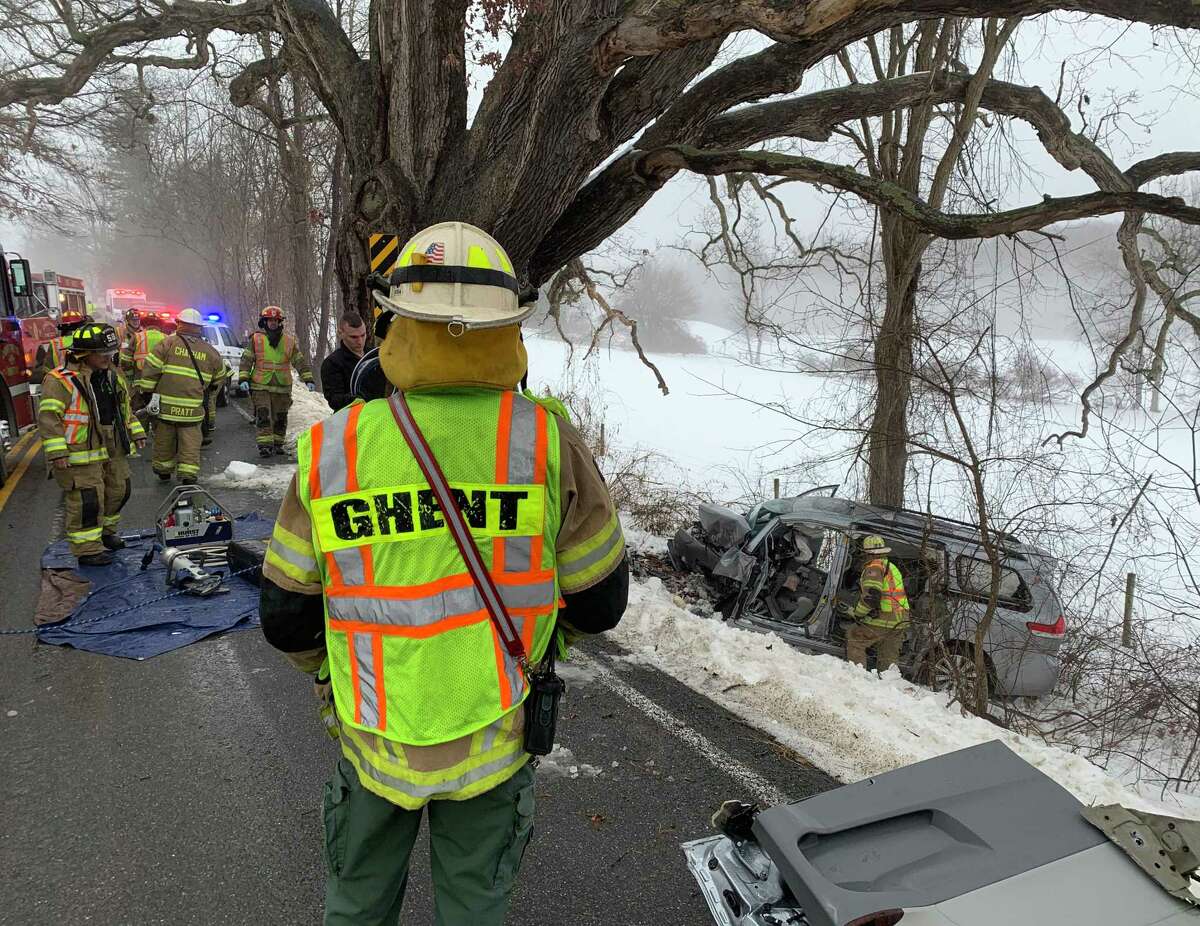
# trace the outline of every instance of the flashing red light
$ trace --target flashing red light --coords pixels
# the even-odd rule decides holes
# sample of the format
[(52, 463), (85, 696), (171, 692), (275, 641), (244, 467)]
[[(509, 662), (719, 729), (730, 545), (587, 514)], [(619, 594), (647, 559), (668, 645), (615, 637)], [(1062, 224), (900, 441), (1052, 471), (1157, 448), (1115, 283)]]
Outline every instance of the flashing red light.
[(1027, 627), (1031, 633), (1038, 636), (1053, 637), (1059, 637), (1065, 635), (1065, 616), (1059, 615), (1056, 622), (1052, 624), (1046, 624), (1034, 622), (1026, 622)]
[(145, 291), (130, 289), (114, 289), (113, 292), (114, 296), (132, 296), (145, 297)]

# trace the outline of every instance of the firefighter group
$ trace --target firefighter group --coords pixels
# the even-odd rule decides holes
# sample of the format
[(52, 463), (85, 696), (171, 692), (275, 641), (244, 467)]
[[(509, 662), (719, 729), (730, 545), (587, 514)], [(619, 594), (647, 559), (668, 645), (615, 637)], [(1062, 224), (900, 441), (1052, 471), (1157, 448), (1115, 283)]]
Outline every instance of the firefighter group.
[[(561, 402), (522, 389), (528, 365), (519, 323), (534, 309), (535, 294), (522, 291), (507, 252), (488, 233), (462, 222), (444, 222), (421, 231), (402, 248), (388, 287), (375, 292), (377, 353), (363, 354), (368, 332), (361, 316), (348, 313), (339, 323), (340, 346), (322, 364), (322, 382), (334, 413), (299, 435), (295, 471), (277, 517), (262, 569), (260, 613), (264, 638), (313, 681), (323, 726), (340, 744), (340, 757), (324, 795), (327, 926), (396, 924), (403, 903), (411, 855), (424, 818), (429, 826), (436, 922), (450, 926), (501, 926), (534, 824), (533, 756), (550, 752), (562, 686), (553, 665), (579, 637), (615, 628), (627, 605), (629, 574), (621, 525), (600, 470)], [(45, 379), (39, 421), (48, 460), (66, 496), (67, 538), (82, 565), (104, 565), (123, 544), (115, 529), (130, 491), (128, 457), (147, 442), (146, 419), (152, 428), (152, 468), (162, 481), (195, 482), (212, 395), (231, 377), (215, 348), (201, 337), (201, 315), (187, 308), (170, 336), (145, 329), (131, 316), (123, 345), (112, 326), (87, 321), (62, 336), (61, 355)], [(276, 306), (267, 306), (242, 356), (236, 390), (252, 398), (258, 451), (266, 458), (283, 450), (294, 370), (311, 390), (313, 376)]]
[[(217, 394), (233, 377), (217, 349), (203, 337), (200, 312), (189, 307), (178, 314), (173, 334), (144, 324), (138, 311), (127, 312), (123, 340), (114, 327), (85, 317), (62, 323), (46, 354), (37, 420), (47, 461), (64, 494), (66, 536), (73, 554), (82, 565), (101, 566), (112, 562), (111, 552), (125, 546), (118, 534), (120, 514), (131, 493), (129, 457), (138, 455), (152, 431), (151, 469), (162, 482), (196, 483), (202, 446), (211, 442)], [(259, 327), (245, 347), (237, 374), (239, 394), (252, 398), (259, 454), (265, 457), (283, 452), (291, 395), (293, 366), (309, 389), (315, 389), (309, 364), (291, 336), (283, 332), (284, 313), (279, 306), (268, 306), (260, 312)]]

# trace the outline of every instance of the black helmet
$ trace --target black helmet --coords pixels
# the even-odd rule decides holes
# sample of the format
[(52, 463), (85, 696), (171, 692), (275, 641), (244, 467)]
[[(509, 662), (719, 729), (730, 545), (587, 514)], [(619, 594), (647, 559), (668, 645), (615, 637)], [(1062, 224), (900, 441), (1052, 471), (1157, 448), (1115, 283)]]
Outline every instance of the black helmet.
[(75, 354), (90, 353), (110, 353), (118, 350), (120, 345), (119, 339), (115, 330), (112, 326), (105, 324), (90, 323), (82, 326), (75, 331), (69, 350)]

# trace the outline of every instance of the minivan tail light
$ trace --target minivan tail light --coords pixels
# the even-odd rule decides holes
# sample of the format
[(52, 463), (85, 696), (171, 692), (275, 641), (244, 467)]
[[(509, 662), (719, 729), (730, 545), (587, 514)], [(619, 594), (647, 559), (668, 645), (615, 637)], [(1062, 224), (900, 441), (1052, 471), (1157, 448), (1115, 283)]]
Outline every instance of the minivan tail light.
[(846, 923), (845, 926), (894, 926), (904, 917), (904, 911), (897, 909), (880, 911), (860, 917)]
[(1055, 623), (1051, 624), (1046, 624), (1034, 622), (1027, 622), (1026, 625), (1030, 632), (1037, 636), (1056, 637), (1064, 635), (1065, 631), (1065, 617), (1061, 614)]

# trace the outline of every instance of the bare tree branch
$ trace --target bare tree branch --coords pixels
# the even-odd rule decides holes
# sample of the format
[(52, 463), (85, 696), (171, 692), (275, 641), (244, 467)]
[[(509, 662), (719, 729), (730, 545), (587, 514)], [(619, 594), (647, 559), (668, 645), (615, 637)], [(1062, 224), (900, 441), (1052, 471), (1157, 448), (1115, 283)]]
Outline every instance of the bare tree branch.
[(1045, 197), (1041, 203), (995, 213), (951, 214), (937, 210), (892, 182), (870, 178), (845, 165), (831, 164), (807, 157), (758, 151), (707, 151), (687, 146), (673, 146), (640, 155), (639, 170), (650, 177), (685, 169), (707, 175), (749, 172), (785, 177), (850, 192), (881, 208), (901, 216), (925, 232), (947, 239), (985, 238), (1039, 229), (1059, 222), (1137, 209), (1200, 225), (1200, 208), (1189, 206), (1182, 198), (1135, 192), (1102, 191), (1071, 197)]

